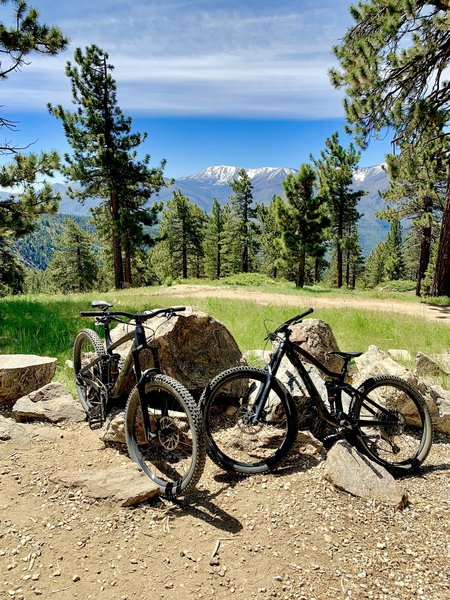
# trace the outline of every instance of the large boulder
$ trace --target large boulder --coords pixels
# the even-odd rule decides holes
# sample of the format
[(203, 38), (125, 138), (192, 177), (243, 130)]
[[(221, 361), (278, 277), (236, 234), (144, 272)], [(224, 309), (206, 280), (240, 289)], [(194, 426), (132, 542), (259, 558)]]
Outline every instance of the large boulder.
[[(216, 375), (222, 371), (241, 364), (242, 355), (236, 342), (231, 334), (225, 326), (215, 319), (207, 314), (188, 307), (186, 311), (175, 316), (169, 320), (163, 317), (157, 317), (147, 323), (147, 330), (154, 333), (148, 336), (148, 342), (156, 347), (162, 372), (181, 382), (191, 393), (195, 398), (199, 398), (202, 391), (209, 381)], [(153, 367), (153, 358), (150, 350), (146, 350), (141, 355), (141, 364), (143, 369)], [(113, 341), (116, 341), (127, 332), (129, 326), (120, 324), (111, 331)], [(117, 351), (124, 357), (128, 351), (131, 343), (119, 347)], [(130, 391), (135, 382), (131, 373), (127, 391)]]
[(414, 372), (400, 365), (376, 346), (371, 345), (363, 355), (355, 360), (357, 369), (353, 382), (356, 387), (365, 380), (376, 375), (391, 375), (399, 377), (414, 386), (421, 393), (425, 400), (432, 417), (434, 429), (443, 433), (450, 434), (450, 392), (439, 386), (428, 383), (426, 379)]
[(0, 356), (0, 402), (12, 402), (49, 383), (55, 375), (57, 359), (55, 358), (32, 355), (16, 354), (4, 354)]
[[(342, 360), (338, 357), (329, 353), (333, 351), (340, 351), (331, 328), (326, 322), (316, 319), (307, 319), (291, 327), (291, 340), (299, 344), (330, 370), (339, 371), (342, 367)], [(331, 431), (328, 425), (318, 417), (316, 411), (312, 408), (310, 398), (301, 380), (298, 376), (294, 367), (285, 355), (282, 361), (276, 377), (284, 384), (296, 402), (298, 413), (299, 428), (309, 430), (320, 439), (326, 437)], [(325, 403), (327, 403), (327, 394), (325, 384), (326, 376), (315, 366), (305, 361), (304, 365)], [(278, 345), (275, 341), (273, 349)]]

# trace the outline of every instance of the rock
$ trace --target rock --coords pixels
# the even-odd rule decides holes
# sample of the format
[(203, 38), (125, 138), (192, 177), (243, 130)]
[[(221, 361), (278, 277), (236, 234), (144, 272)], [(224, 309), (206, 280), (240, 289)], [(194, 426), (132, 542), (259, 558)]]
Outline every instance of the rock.
[(80, 422), (85, 420), (86, 416), (80, 404), (73, 397), (63, 385), (58, 383), (49, 383), (41, 388), (19, 399), (14, 405), (12, 410), (16, 420), (43, 419), (55, 423), (63, 421), (76, 422)]
[(371, 499), (397, 507), (402, 508), (406, 505), (408, 497), (406, 490), (382, 467), (373, 462), (346, 441), (342, 440), (336, 443), (328, 453), (325, 463), (324, 477), (337, 488), (347, 492), (354, 496), (366, 499)]
[[(158, 317), (148, 322), (148, 327), (152, 329), (155, 333), (153, 341), (157, 348), (162, 372), (181, 382), (191, 393), (197, 399), (206, 385), (213, 377), (224, 370), (241, 364), (242, 355), (233, 337), (224, 325), (207, 314), (188, 307), (186, 311), (168, 320), (163, 317)], [(141, 359), (143, 368), (148, 368), (154, 365), (150, 350), (142, 352)], [(115, 342), (128, 330), (126, 325), (118, 325), (112, 332), (112, 338)], [(123, 345), (116, 350), (124, 356), (128, 352), (129, 345)], [(128, 389), (128, 393), (135, 383), (131, 374)]]
[(51, 381), (55, 373), (57, 360), (56, 358), (44, 357), (34, 355), (12, 354), (4, 354), (0, 356), (0, 402), (11, 402), (16, 400), (45, 385)]
[[(292, 327), (291, 340), (300, 343), (304, 349), (310, 353), (327, 367), (332, 370), (339, 371), (342, 366), (342, 360), (328, 352), (332, 351), (338, 351), (339, 348), (329, 325), (322, 320), (312, 319), (308, 319)], [(312, 408), (309, 396), (300, 379), (297, 375), (295, 369), (288, 359), (284, 357), (278, 370), (277, 377), (286, 387), (296, 402), (298, 413), (299, 428), (309, 430), (321, 440), (331, 432), (329, 426), (316, 416), (316, 412)], [(325, 375), (313, 365), (305, 361), (304, 365), (324, 401), (327, 402), (327, 393), (325, 385)], [(278, 344), (274, 344), (273, 351)]]
[(60, 473), (49, 478), (53, 482), (68, 487), (81, 489), (85, 496), (97, 499), (107, 499), (118, 503), (122, 506), (133, 506), (159, 495), (160, 491), (158, 486), (146, 475), (142, 472), (136, 464), (130, 462), (129, 464), (122, 466), (94, 472)]
[(415, 371), (417, 375), (422, 376), (427, 376), (438, 377), (442, 375), (448, 375), (448, 373), (443, 369), (434, 361), (429, 357), (421, 352), (417, 352), (416, 359), (416, 366)]
[(311, 432), (307, 431), (299, 431), (297, 437), (295, 445), (297, 451), (303, 454), (313, 455), (320, 454), (324, 451), (324, 447), (321, 441), (314, 437)]
[(7, 418), (0, 415), (0, 442), (12, 441), (21, 444), (27, 444), (33, 442), (32, 438), (26, 430), (22, 426), (12, 419)]
[(369, 350), (360, 357), (356, 359), (357, 369), (357, 375), (354, 381), (356, 387), (363, 381), (369, 377), (384, 374), (393, 375), (402, 378), (416, 388), (417, 388), (424, 398), (431, 415), (434, 429), (443, 433), (450, 433), (450, 393), (439, 386), (429, 384), (426, 380), (418, 376), (417, 374), (406, 368), (401, 366), (375, 346), (369, 346)]
[(125, 412), (123, 411), (115, 412), (110, 414), (107, 419), (105, 425), (104, 429), (101, 434), (101, 440), (105, 442), (125, 444), (126, 443), (125, 430)]
[(291, 339), (293, 342), (300, 343), (302, 347), (332, 371), (340, 371), (342, 367), (342, 359), (334, 355), (328, 354), (332, 351), (340, 351), (333, 333), (329, 325), (324, 321), (317, 319), (305, 319), (304, 321), (291, 327)]
[(412, 357), (408, 350), (401, 349), (389, 349), (387, 352), (393, 359), (398, 360), (408, 361), (412, 360)]
[(450, 392), (437, 385), (432, 385), (430, 388), (430, 395), (432, 396), (437, 408), (437, 414), (433, 414), (433, 424), (435, 429), (443, 433), (450, 434)]

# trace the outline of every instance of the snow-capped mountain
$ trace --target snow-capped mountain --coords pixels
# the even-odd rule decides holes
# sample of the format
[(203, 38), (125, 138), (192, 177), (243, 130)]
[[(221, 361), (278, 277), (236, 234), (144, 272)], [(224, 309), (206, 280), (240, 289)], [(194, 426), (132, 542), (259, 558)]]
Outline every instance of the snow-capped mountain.
[[(212, 185), (227, 185), (238, 177), (239, 167), (231, 166), (212, 166), (196, 174), (181, 178), (177, 181), (193, 181), (206, 182)], [(247, 174), (252, 181), (262, 179), (269, 181), (283, 181), (289, 173), (295, 173), (295, 169), (283, 168), (262, 167), (264, 168), (246, 169)]]
[[(360, 201), (358, 209), (362, 216), (359, 223), (360, 239), (366, 254), (372, 250), (379, 241), (385, 238), (388, 227), (387, 223), (376, 218), (375, 213), (383, 207), (383, 203), (378, 193), (388, 187), (388, 178), (382, 164), (370, 167), (355, 170), (352, 187), (356, 190), (363, 190), (367, 192)], [(173, 191), (179, 190), (194, 203), (209, 213), (215, 197), (222, 205), (228, 201), (232, 193), (229, 183), (238, 176), (239, 166), (210, 166), (196, 174), (176, 179), (174, 184), (160, 191), (158, 195), (158, 200), (170, 200), (173, 196)], [(274, 195), (283, 195), (283, 188), (282, 183), (289, 173), (296, 173), (296, 169), (286, 168), (263, 167), (259, 168), (246, 169), (253, 185), (252, 193), (255, 202), (268, 204)], [(88, 208), (99, 203), (94, 200), (87, 201), (82, 205), (64, 195), (63, 185), (57, 190), (63, 193), (63, 198), (60, 209), (60, 213), (83, 215), (89, 214)]]

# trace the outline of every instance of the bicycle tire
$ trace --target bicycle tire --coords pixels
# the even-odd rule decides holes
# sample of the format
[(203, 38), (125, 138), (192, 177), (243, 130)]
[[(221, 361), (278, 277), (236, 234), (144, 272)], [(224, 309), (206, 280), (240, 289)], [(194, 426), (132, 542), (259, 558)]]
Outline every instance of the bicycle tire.
[(430, 414), (424, 399), (418, 390), (405, 381), (395, 376), (377, 376), (367, 380), (360, 385), (349, 409), (350, 416), (357, 421), (356, 444), (359, 449), (375, 462), (381, 465), (393, 474), (400, 475), (417, 471), (429, 453), (432, 443), (432, 424)]
[(260, 390), (267, 377), (267, 372), (262, 369), (243, 366), (229, 369), (216, 376), (205, 389), (200, 400), (200, 404), (203, 412), (207, 454), (218, 466), (230, 472), (246, 474), (254, 474), (272, 470), (291, 450), (296, 440), (298, 427), (296, 406), (288, 391), (276, 378), (272, 380), (270, 395), (263, 413), (263, 420), (255, 424), (250, 422), (256, 389)]
[(145, 441), (141, 401), (137, 385), (133, 388), (127, 401), (125, 412), (125, 427), (127, 447), (131, 459), (139, 465), (143, 472), (159, 486), (161, 495), (167, 498), (188, 494), (194, 491), (204, 469), (206, 454), (201, 413), (197, 404), (187, 389), (179, 382), (172, 378), (162, 374), (157, 374), (145, 384), (143, 403), (148, 410), (152, 430), (154, 437), (149, 441)]
[[(87, 416), (91, 416), (93, 408), (101, 401), (97, 390), (92, 386), (90, 386), (86, 383), (81, 384), (78, 375), (84, 361), (99, 357), (105, 355), (106, 353), (103, 341), (97, 333), (90, 329), (83, 329), (78, 333), (74, 342), (73, 357), (73, 369), (78, 398)], [(104, 375), (101, 361), (92, 368), (91, 373), (93, 381), (97, 380), (102, 384)]]

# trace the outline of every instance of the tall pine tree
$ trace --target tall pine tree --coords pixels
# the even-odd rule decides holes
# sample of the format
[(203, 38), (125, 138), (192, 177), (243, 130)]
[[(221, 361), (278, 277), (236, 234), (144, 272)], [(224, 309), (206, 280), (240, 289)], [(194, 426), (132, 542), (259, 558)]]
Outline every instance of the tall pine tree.
[(82, 188), (70, 187), (70, 194), (81, 200), (90, 197), (105, 198), (106, 210), (101, 213), (109, 221), (109, 235), (111, 240), (115, 283), (116, 289), (131, 285), (131, 269), (127, 262), (124, 268), (124, 256), (131, 258), (132, 238), (135, 232), (140, 238), (143, 229), (138, 224), (147, 224), (143, 207), (147, 200), (164, 185), (163, 174), (164, 163), (153, 169), (149, 169), (150, 156), (145, 156), (143, 160), (137, 160), (136, 150), (146, 139), (147, 133), (132, 132), (132, 119), (124, 116), (117, 103), (116, 83), (112, 76), (113, 67), (108, 61), (108, 54), (96, 46), (91, 44), (84, 52), (78, 47), (74, 55), (75, 64), (67, 63), (66, 74), (71, 80), (73, 103), (78, 106), (75, 112), (65, 111), (61, 105), (49, 107), (49, 112), (62, 121), (65, 133), (74, 154), (65, 154), (66, 165), (62, 171), (70, 180), (79, 184)]
[[(394, 139), (424, 146), (433, 122), (439, 114), (444, 114), (448, 126), (450, 89), (446, 74), (450, 59), (449, 2), (440, 0), (365, 0), (351, 6), (350, 11), (354, 21), (341, 42), (334, 50), (340, 64), (340, 69), (333, 69), (330, 73), (333, 84), (344, 89), (346, 96), (344, 103), (348, 124), (348, 131), (354, 133), (362, 147), (366, 147), (372, 137), (392, 127)], [(438, 249), (432, 295), (450, 295), (450, 185), (449, 150), (447, 145), (446, 154), (447, 182), (440, 240)], [(441, 134), (444, 138), (448, 137), (444, 127)]]
[(277, 220), (281, 235), (284, 260), (296, 262), (296, 273), (295, 282), (297, 287), (303, 287), (305, 283), (306, 255), (317, 257), (323, 256), (325, 252), (324, 239), (324, 232), (330, 222), (324, 211), (323, 198), (316, 194), (315, 190), (316, 174), (310, 165), (302, 164), (297, 175), (288, 174), (283, 184), (286, 202), (279, 196), (276, 201), (276, 208)]
[(256, 239), (255, 235), (258, 230), (256, 222), (257, 212), (256, 208), (253, 204), (253, 185), (249, 176), (245, 169), (239, 169), (237, 176), (230, 184), (233, 194), (230, 198), (230, 214), (231, 220), (228, 224), (232, 226), (228, 231), (231, 239), (229, 239), (239, 257), (240, 267), (240, 272), (247, 273), (251, 270), (252, 262), (256, 249)]
[[(23, 286), (24, 272), (13, 246), (13, 240), (21, 237), (33, 231), (37, 216), (46, 213), (56, 213), (60, 196), (54, 193), (49, 183), (45, 183), (44, 177), (51, 177), (59, 165), (59, 156), (54, 152), (43, 152), (39, 155), (35, 154), (25, 154), (26, 147), (20, 147), (9, 140), (9, 136), (16, 131), (18, 124), (2, 114), (0, 118), (0, 132), (9, 135), (0, 142), (0, 155), (14, 154), (12, 162), (0, 167), (0, 186), (11, 190), (11, 194), (5, 198), (0, 199), (0, 295), (10, 292), (20, 292)], [(57, 27), (49, 26), (40, 22), (38, 11), (22, 0), (1, 0), (2, 5), (13, 4), (13, 12), (10, 25), (0, 21), (0, 82), (27, 65), (32, 54), (55, 55), (66, 47), (68, 41)]]
[(330, 229), (334, 243), (336, 258), (336, 284), (338, 288), (342, 287), (343, 281), (344, 250), (348, 247), (349, 236), (355, 236), (354, 225), (358, 222), (360, 215), (357, 210), (357, 205), (360, 199), (367, 192), (361, 191), (352, 191), (353, 173), (359, 162), (360, 154), (351, 143), (347, 149), (340, 145), (338, 133), (336, 131), (325, 143), (325, 148), (321, 153), (321, 158), (314, 161), (318, 175), (320, 194), (326, 199), (330, 221)]

